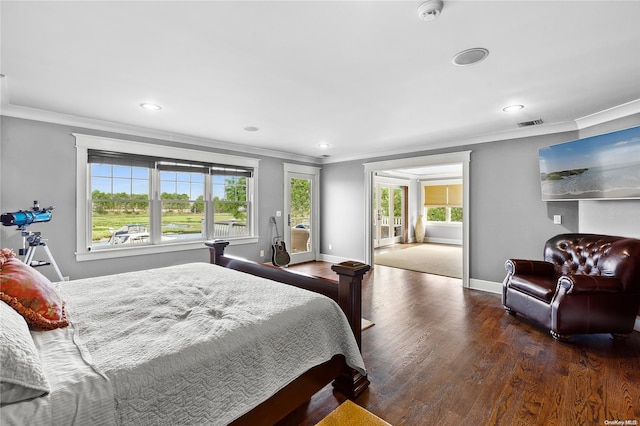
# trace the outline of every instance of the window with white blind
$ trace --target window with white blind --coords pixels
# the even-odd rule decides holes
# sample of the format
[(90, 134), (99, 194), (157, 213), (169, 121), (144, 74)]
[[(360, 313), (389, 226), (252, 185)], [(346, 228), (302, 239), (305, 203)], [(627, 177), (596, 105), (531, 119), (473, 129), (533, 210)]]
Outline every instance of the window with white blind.
[(428, 222), (453, 223), (461, 223), (463, 220), (463, 197), (462, 184), (456, 183), (439, 183), (433, 182), (429, 183), (423, 182), (425, 215)]
[(78, 185), (78, 260), (158, 252), (189, 248), (201, 248), (205, 239), (223, 238), (238, 243), (258, 241), (255, 232), (255, 180), (259, 160), (220, 154), (75, 134), (77, 143)]

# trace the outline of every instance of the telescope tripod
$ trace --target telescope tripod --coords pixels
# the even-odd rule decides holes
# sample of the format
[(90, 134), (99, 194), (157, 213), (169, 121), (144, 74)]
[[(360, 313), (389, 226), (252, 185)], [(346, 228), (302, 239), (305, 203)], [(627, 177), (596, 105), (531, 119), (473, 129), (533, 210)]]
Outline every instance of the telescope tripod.
[[(24, 242), (23, 247), (28, 243), (28, 248), (19, 249), (19, 254), (25, 256), (23, 262), (28, 265), (33, 267), (49, 265), (53, 266), (58, 276), (60, 281), (64, 281), (64, 278), (49, 248), (46, 243), (46, 240), (41, 239), (41, 232), (28, 232), (23, 230), (22, 234)], [(34, 261), (33, 258), (38, 247), (43, 247), (49, 259), (50, 262)]]

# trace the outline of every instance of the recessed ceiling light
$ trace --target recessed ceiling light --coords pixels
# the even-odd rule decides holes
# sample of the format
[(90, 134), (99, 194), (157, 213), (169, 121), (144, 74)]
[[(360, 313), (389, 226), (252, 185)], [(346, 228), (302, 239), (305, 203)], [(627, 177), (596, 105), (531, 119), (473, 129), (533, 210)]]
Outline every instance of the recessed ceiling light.
[(317, 146), (322, 149), (326, 149), (330, 147), (331, 145), (325, 142), (321, 142), (323, 143), (319, 143)]
[(489, 52), (486, 48), (471, 48), (458, 53), (453, 57), (452, 62), (454, 65), (461, 66), (466, 66), (474, 64), (479, 62), (483, 60), (488, 56)]
[(511, 105), (504, 108), (503, 107), (503, 111), (508, 112), (514, 112), (522, 109), (525, 107), (522, 105)]
[(162, 107), (156, 104), (148, 103), (141, 103), (140, 106), (141, 107), (148, 110), (154, 110), (154, 111), (163, 109), (162, 108)]
[(248, 126), (243, 128), (245, 129), (243, 130), (250, 132), (254, 132), (259, 130), (259, 128), (254, 126)]

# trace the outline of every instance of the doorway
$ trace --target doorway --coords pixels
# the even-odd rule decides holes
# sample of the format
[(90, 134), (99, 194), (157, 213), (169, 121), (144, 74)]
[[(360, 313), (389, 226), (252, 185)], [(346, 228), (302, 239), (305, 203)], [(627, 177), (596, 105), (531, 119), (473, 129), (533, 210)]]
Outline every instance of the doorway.
[[(460, 164), (462, 168), (462, 196), (465, 209), (465, 218), (462, 224), (462, 287), (470, 288), (469, 269), (469, 234), (471, 214), (469, 200), (469, 181), (470, 151), (462, 151), (462, 152), (375, 162), (365, 164), (365, 193), (366, 197), (365, 210), (365, 262), (372, 265), (375, 246), (375, 238), (374, 227), (370, 225), (374, 220), (374, 215), (377, 216), (373, 197), (377, 174), (382, 174), (386, 171), (450, 164)], [(410, 240), (413, 235), (413, 228), (412, 224), (416, 222), (417, 216), (422, 210), (420, 195), (414, 190), (407, 195), (408, 212), (407, 221), (410, 232)]]

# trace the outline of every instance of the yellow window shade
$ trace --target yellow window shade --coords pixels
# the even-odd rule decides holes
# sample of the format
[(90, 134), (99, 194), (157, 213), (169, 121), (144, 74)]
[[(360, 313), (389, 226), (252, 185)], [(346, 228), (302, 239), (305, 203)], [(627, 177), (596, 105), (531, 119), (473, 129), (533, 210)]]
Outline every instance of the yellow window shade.
[(425, 196), (425, 206), (429, 207), (440, 206), (462, 207), (463, 201), (462, 184), (457, 184), (455, 185), (446, 185), (424, 186)]
[(447, 185), (438, 185), (436, 186), (424, 186), (425, 196), (425, 206), (447, 206)]
[(463, 203), (463, 197), (462, 184), (455, 185), (448, 185), (448, 205), (454, 207), (462, 207)]

